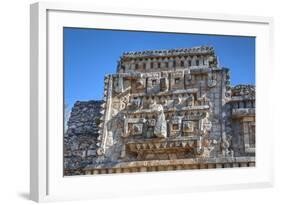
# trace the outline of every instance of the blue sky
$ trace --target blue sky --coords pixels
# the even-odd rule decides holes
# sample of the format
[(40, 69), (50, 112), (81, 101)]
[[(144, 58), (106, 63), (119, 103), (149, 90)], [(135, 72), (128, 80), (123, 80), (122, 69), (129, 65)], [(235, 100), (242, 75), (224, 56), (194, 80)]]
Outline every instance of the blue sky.
[(123, 52), (132, 51), (152, 50), (157, 49), (167, 49), (191, 47), (204, 45), (205, 46), (213, 46), (219, 59), (221, 66), (230, 68), (231, 80), (231, 85), (244, 84), (255, 84), (255, 38), (251, 37), (229, 36), (191, 34), (164, 33), (152, 32), (105, 30), (70, 28), (64, 28), (64, 97), (68, 107), (72, 107), (76, 100), (82, 101), (102, 99), (103, 93), (103, 86), (104, 74), (116, 73), (117, 62)]

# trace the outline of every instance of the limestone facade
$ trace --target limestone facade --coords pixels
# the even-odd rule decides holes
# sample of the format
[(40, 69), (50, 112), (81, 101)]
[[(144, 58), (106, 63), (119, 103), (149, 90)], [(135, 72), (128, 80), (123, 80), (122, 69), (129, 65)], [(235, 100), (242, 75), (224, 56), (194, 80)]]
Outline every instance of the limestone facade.
[[(230, 70), (219, 65), (217, 57), (213, 48), (201, 46), (193, 48), (136, 52), (125, 53), (121, 56), (116, 73), (105, 76), (104, 83), (104, 98), (100, 105), (98, 121), (94, 126), (98, 127), (97, 132), (90, 134), (86, 134), (93, 154), (88, 157), (92, 162), (86, 161), (82, 167), (77, 172), (77, 167), (65, 163), (65, 175), (80, 174), (95, 174), (154, 171), (213, 168), (242, 167), (255, 166), (255, 87), (251, 85), (239, 85), (232, 87), (230, 83)], [(66, 143), (66, 149), (72, 156), (74, 150)], [(69, 139), (69, 132), (64, 136)], [(76, 141), (83, 139), (76, 136)]]

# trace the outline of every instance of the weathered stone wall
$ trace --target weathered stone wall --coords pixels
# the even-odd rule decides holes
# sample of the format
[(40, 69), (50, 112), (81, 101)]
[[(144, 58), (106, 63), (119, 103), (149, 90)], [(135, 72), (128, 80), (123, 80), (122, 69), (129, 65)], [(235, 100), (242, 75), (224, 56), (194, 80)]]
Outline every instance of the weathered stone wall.
[[(216, 68), (208, 72), (208, 79), (207, 86), (205, 88), (201, 85), (197, 83), (197, 87), (201, 87), (201, 91), (210, 101), (211, 107), (210, 118), (212, 122), (212, 127), (210, 133), (210, 138), (214, 139), (218, 142), (222, 142), (222, 136), (226, 134), (228, 130), (229, 122), (228, 117), (231, 113), (228, 114), (229, 109), (227, 104), (231, 99), (230, 73), (228, 68)], [(213, 149), (214, 156), (219, 156), (217, 155), (222, 152), (220, 146), (215, 146), (214, 151)]]
[[(157, 51), (132, 52), (123, 54), (119, 63), (118, 73), (105, 76), (105, 87), (103, 124), (100, 129), (99, 156), (95, 163), (103, 163), (108, 162), (115, 163), (121, 159), (126, 161), (145, 160), (191, 158), (196, 156), (215, 157), (221, 150), (212, 148), (214, 140), (220, 142), (224, 129), (224, 108), (227, 98), (228, 69), (223, 69), (218, 65), (216, 56), (212, 47), (197, 47), (189, 49), (181, 49)], [(155, 131), (161, 129), (157, 124), (165, 126), (162, 135)], [(157, 116), (164, 116), (160, 123)], [(141, 144), (145, 139), (147, 144)], [(181, 144), (181, 149), (177, 146)]]
[(231, 91), (231, 100), (227, 104), (228, 108), (227, 117), (228, 126), (228, 130), (227, 134), (231, 137), (231, 148), (234, 152), (235, 156), (255, 156), (255, 86), (251, 85), (238, 85), (233, 87)]
[(100, 113), (102, 101), (84, 101), (86, 102), (77, 101), (74, 105), (72, 109), (70, 117), (68, 121), (68, 128), (64, 136), (64, 166), (66, 175), (81, 174), (79, 170), (88, 165), (92, 163), (93, 159), (96, 155), (96, 145), (98, 134), (98, 126), (100, 122), (101, 113)]
[(220, 67), (212, 47), (196, 47), (189, 49), (182, 49), (158, 51), (132, 52), (126, 53), (121, 57), (116, 74), (105, 75), (104, 84), (104, 101), (77, 102), (73, 108), (68, 124), (68, 128), (65, 138), (65, 175), (84, 173), (115, 173), (124, 172), (174, 170), (200, 168), (239, 167), (255, 165), (255, 97), (254, 86), (243, 85), (231, 87), (229, 69)]

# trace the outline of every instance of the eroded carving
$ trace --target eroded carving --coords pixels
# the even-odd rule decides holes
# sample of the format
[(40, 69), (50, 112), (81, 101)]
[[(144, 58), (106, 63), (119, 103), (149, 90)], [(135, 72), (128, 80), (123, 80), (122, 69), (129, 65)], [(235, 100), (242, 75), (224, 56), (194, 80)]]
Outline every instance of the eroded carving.
[[(104, 101), (97, 112), (100, 116), (97, 120), (89, 108), (79, 104), (73, 109), (65, 140), (67, 145), (65, 149), (66, 167), (70, 170), (77, 159), (86, 164), (85, 169), (91, 173), (102, 172), (117, 172), (121, 170), (129, 171), (146, 169), (151, 171), (154, 169), (161, 170), (163, 165), (157, 167), (154, 163), (166, 163), (163, 167), (185, 167), (186, 164), (171, 165), (178, 160), (193, 159), (194, 163), (189, 166), (209, 166), (211, 162), (223, 160), (230, 161), (236, 156), (246, 158), (255, 156), (255, 87), (248, 85), (242, 85), (231, 87), (229, 74), (228, 70), (217, 66), (217, 58), (212, 47), (199, 47), (188, 49), (176, 49), (160, 51), (131, 52), (123, 55), (118, 63), (118, 73), (105, 76)], [(148, 162), (154, 166), (144, 165), (136, 168), (136, 164)], [(126, 164), (124, 168), (117, 167)]]

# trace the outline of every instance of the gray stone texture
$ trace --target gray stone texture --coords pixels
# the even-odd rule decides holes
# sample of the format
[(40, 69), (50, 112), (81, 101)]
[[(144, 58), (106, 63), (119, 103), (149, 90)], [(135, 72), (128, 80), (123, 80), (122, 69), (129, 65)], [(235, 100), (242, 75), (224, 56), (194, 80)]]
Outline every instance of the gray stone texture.
[(157, 171), (187, 169), (221, 168), (255, 166), (255, 87), (250, 85), (239, 85), (232, 87), (230, 83), (230, 70), (219, 65), (213, 47), (201, 47), (153, 51), (133, 52), (125, 53), (121, 56), (117, 69), (117, 73), (105, 76), (104, 93), (104, 101), (77, 102), (72, 110), (68, 125), (68, 129), (65, 135), (65, 175), (82, 174), (96, 174), (130, 172)]
[(102, 101), (91, 101), (83, 102), (77, 101), (72, 108), (70, 117), (67, 124), (68, 126), (66, 133), (64, 135), (64, 171), (66, 175), (81, 174), (81, 170), (88, 165), (92, 163), (93, 159), (97, 154), (96, 153), (97, 145), (96, 145), (98, 134), (98, 126), (100, 123), (100, 119), (101, 115), (100, 113)]

